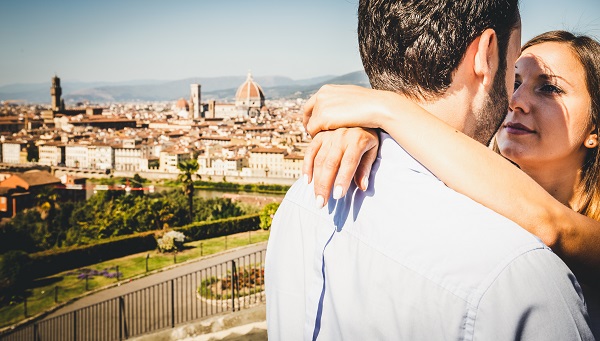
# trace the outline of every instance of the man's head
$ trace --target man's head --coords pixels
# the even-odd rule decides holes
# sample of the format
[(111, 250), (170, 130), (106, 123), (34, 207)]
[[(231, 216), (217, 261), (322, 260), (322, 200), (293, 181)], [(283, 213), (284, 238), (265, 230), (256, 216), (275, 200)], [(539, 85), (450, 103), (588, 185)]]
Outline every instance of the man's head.
[[(445, 95), (455, 80), (458, 69), (472, 45), (476, 45), (482, 36), (487, 39), (483, 43), (489, 42), (491, 50), (495, 51), (497, 63), (494, 67), (495, 72), (489, 83), (488, 98), (479, 98), (474, 94), (473, 101), (480, 101), (474, 105), (473, 112), (472, 132), (464, 131), (483, 143), (487, 142), (500, 123), (508, 108), (506, 84), (507, 64), (506, 59), (511, 34), (516, 27), (521, 26), (517, 0), (361, 0), (358, 13), (358, 29), (359, 45), (364, 67), (373, 88), (397, 92), (424, 102), (432, 102)], [(467, 66), (479, 66), (476, 61)], [(490, 31), (493, 36), (485, 37)]]

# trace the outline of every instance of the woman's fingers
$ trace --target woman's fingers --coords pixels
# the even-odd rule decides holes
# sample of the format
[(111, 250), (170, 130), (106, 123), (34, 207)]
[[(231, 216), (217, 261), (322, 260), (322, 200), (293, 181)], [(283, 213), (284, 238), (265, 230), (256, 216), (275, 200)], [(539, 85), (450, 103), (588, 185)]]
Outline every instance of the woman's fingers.
[(307, 148), (306, 147), (303, 163), (303, 175), (307, 183), (311, 183), (313, 176), (314, 160), (321, 147), (323, 140), (324, 134), (317, 134), (312, 140)]
[[(338, 199), (345, 196), (360, 164), (361, 177), (368, 176), (372, 164), (376, 158), (379, 141), (376, 130), (357, 128), (342, 128), (334, 131), (327, 131), (319, 133), (315, 138), (317, 142), (311, 145), (305, 156), (305, 174), (309, 174), (312, 167), (312, 175), (308, 178), (314, 182), (314, 188), (317, 206), (322, 207), (327, 203), (333, 188), (333, 198)], [(365, 191), (367, 186), (361, 184), (357, 186)]]
[(339, 141), (336, 141), (345, 129), (338, 129), (340, 130), (319, 132), (324, 135), (322, 144), (314, 159), (313, 173), (312, 177), (317, 207), (323, 207), (328, 201), (333, 185), (343, 154), (343, 150), (345, 149)]
[(379, 141), (377, 136), (377, 142), (374, 147), (366, 151), (364, 155), (363, 155), (354, 175), (354, 180), (358, 188), (364, 191), (368, 190), (370, 172), (373, 164), (377, 158), (378, 152), (378, 147)]
[[(303, 109), (303, 124), (308, 133), (308, 131), (307, 126), (312, 115), (313, 110), (317, 99), (316, 94), (312, 96), (311, 96), (308, 101), (304, 104)], [(310, 136), (314, 137), (314, 134)]]
[[(346, 131), (343, 139), (348, 142), (344, 151), (335, 182), (333, 192), (333, 199), (339, 199), (346, 194), (353, 179), (357, 176), (357, 172), (361, 171), (361, 179), (364, 175), (369, 176), (371, 167), (377, 156), (378, 147), (379, 141), (377, 131), (373, 129), (351, 128)], [(365, 190), (367, 186), (362, 186), (357, 181), (357, 185), (360, 189)]]

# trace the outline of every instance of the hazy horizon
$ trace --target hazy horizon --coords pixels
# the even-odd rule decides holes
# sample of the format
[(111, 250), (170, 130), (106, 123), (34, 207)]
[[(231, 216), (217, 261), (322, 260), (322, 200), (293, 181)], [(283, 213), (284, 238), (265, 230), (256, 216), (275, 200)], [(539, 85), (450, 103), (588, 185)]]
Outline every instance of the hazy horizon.
[[(113, 83), (153, 80), (166, 82), (179, 79), (243, 76), (250, 70), (257, 77), (280, 76), (298, 80), (330, 75), (337, 76), (362, 70), (356, 39), (356, 12), (358, 0), (298, 1), (274, 0), (180, 1), (172, 2), (132, 0), (124, 2), (113, 0), (83, 2), (72, 0), (53, 2), (32, 0), (3, 2), (0, 6), (0, 85), (48, 83), (54, 73), (66, 82)], [(529, 0), (520, 2), (523, 25), (522, 42), (542, 32), (555, 29), (565, 29), (591, 35), (598, 38), (600, 34), (600, 0), (574, 0), (566, 4), (560, 1)]]

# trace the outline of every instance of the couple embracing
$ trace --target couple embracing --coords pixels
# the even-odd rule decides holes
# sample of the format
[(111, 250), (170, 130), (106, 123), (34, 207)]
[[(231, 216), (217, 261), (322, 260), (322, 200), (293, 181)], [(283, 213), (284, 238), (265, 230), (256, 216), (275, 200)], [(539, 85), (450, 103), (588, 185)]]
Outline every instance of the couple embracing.
[(324, 86), (305, 106), (305, 127), (314, 138), (305, 158), (305, 177), (291, 188), (275, 216), (267, 252), (266, 277), (269, 338), (277, 340), (303, 339), (344, 340), (377, 339), (428, 340), (449, 339), (472, 340), (594, 340), (597, 296), (600, 285), (600, 157), (598, 143), (600, 108), (600, 44), (593, 39), (561, 31), (547, 32), (520, 46), (521, 26), (517, 0), (415, 1), (360, 0), (358, 30), (361, 59), (374, 90), (348, 86)]

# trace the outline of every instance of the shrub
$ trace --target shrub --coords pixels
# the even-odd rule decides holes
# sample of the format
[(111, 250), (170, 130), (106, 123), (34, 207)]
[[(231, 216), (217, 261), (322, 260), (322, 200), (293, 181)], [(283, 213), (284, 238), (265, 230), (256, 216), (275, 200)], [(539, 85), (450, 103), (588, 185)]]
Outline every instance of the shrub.
[(176, 229), (185, 233), (191, 240), (200, 240), (238, 233), (250, 231), (259, 229), (260, 220), (258, 214), (251, 215), (248, 215), (237, 217), (223, 219), (207, 222), (200, 222), (192, 224)]
[(170, 231), (166, 233), (161, 237), (157, 239), (157, 243), (158, 247), (161, 252), (165, 252), (178, 251), (183, 249), (183, 245), (185, 240), (185, 236), (182, 232), (174, 231)]
[(24, 290), (25, 284), (31, 280), (31, 274), (29, 270), (30, 260), (28, 254), (20, 250), (11, 250), (0, 256), (0, 303), (10, 298), (14, 295), (18, 295)]
[(155, 249), (157, 245), (153, 232), (146, 232), (137, 234), (106, 239), (94, 244), (50, 250), (31, 254), (32, 263), (31, 270), (32, 276), (37, 277), (42, 277), (68, 270), (86, 266), (108, 260)]
[(273, 218), (280, 204), (278, 203), (270, 203), (266, 205), (265, 205), (261, 211), (260, 214), (260, 227), (264, 230), (268, 230), (271, 226)]

